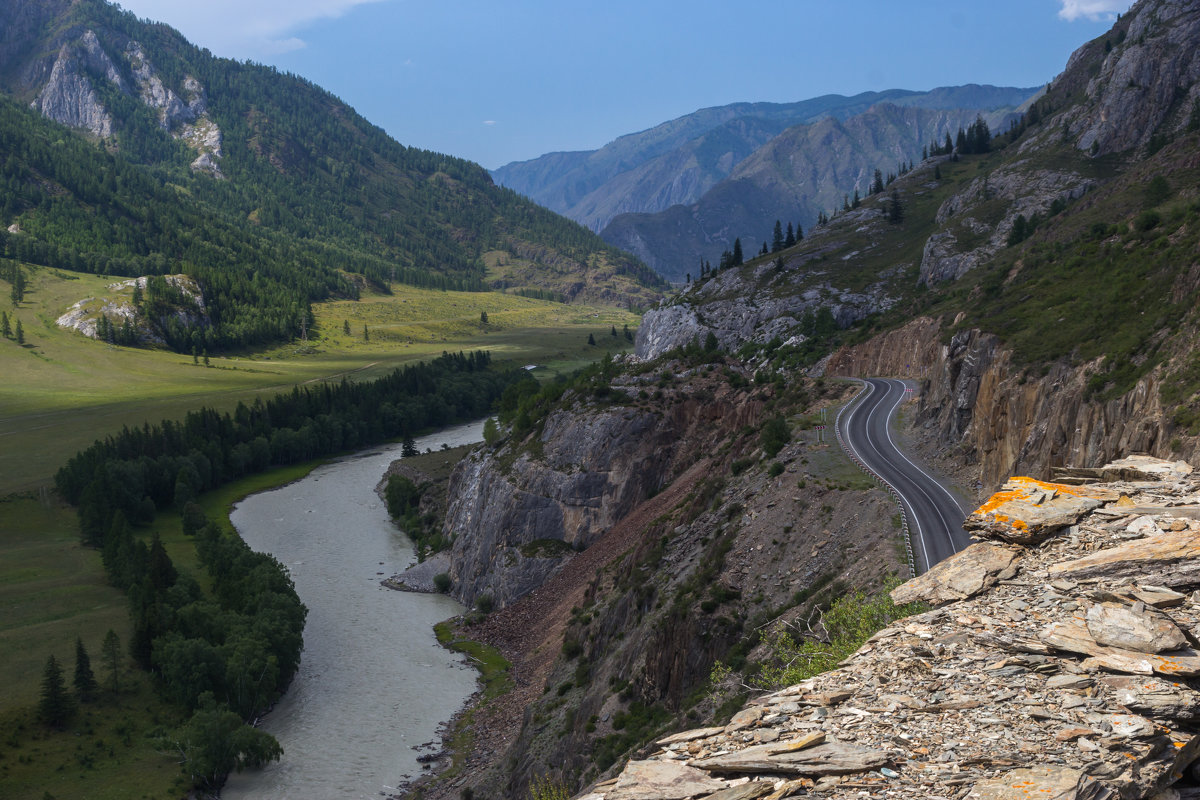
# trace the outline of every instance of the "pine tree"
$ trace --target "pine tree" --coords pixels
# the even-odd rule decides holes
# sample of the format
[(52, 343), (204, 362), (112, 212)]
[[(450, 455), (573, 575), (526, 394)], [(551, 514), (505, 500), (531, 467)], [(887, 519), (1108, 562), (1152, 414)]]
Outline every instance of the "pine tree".
[(74, 685), (77, 696), (83, 701), (91, 700), (99, 686), (90, 665), (90, 660), (81, 638), (77, 636), (76, 649), (76, 657), (74, 677)]
[(591, 346), (595, 346), (596, 342), (593, 334), (589, 333), (587, 344)]
[(25, 342), (24, 332), (22, 323), (19, 318), (16, 323), (15, 334), (16, 341), (19, 345), (23, 345)]
[(797, 223), (796, 228), (796, 242), (798, 243), (803, 240), (804, 236), (800, 223)]
[(796, 244), (796, 239), (794, 229), (792, 224), (789, 220), (786, 230), (785, 243), (784, 242), (785, 248), (790, 248)]
[(876, 168), (874, 171), (873, 180), (870, 191), (870, 195), (878, 194), (884, 191), (884, 182), (883, 175), (880, 169)]
[(364, 342), (369, 342), (369, 332), (368, 328), (366, 324), (364, 324), (363, 329), (363, 338)]
[(4, 338), (11, 338), (12, 334), (12, 330), (10, 320), (7, 312), (0, 312), (0, 331)]
[(343, 333), (348, 336), (351, 335), (351, 331), (350, 326), (348, 320), (343, 320)]
[(488, 324), (489, 320), (488, 315), (486, 311), (482, 311), (480, 316), (480, 320), (482, 324)]
[(109, 673), (109, 688), (114, 694), (119, 692), (119, 678), (121, 663), (121, 647), (119, 637), (113, 630), (109, 628), (102, 643), (101, 653), (103, 662)]
[(854, 195), (852, 200), (851, 207), (855, 209), (859, 208), (861, 205), (861, 198), (858, 189), (855, 189)]
[(69, 717), (73, 709), (70, 696), (68, 695), (63, 676), (62, 670), (54, 656), (50, 654), (44, 669), (38, 711), (38, 719), (45, 724), (61, 729)]
[(900, 223), (903, 219), (903, 212), (898, 191), (894, 189), (891, 193), (888, 211), (888, 216), (889, 222), (896, 224)]
[(739, 238), (735, 238), (732, 254), (731, 262), (731, 266), (743, 266), (744, 260), (742, 245)]
[(613, 338), (617, 338), (618, 334), (614, 324), (611, 328), (610, 333)]
[(771, 252), (776, 253), (783, 249), (785, 245), (785, 240), (781, 221), (777, 219), (774, 225)]

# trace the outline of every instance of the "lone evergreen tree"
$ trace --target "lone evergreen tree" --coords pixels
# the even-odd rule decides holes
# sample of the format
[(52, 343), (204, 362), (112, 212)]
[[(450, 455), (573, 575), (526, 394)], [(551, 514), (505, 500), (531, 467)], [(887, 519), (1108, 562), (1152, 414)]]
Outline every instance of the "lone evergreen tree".
[(0, 331), (4, 338), (11, 338), (12, 334), (11, 324), (7, 312), (0, 312)]
[(418, 455), (419, 452), (411, 435), (407, 434), (403, 437), (402, 452), (402, 457), (412, 457)]
[(101, 645), (101, 654), (103, 662), (109, 673), (109, 688), (114, 694), (119, 692), (119, 678), (121, 662), (121, 649), (119, 637), (113, 630), (109, 629)]
[(784, 244), (785, 248), (789, 248), (795, 245), (797, 240), (796, 239), (794, 229), (792, 223), (790, 222), (787, 224), (785, 240)]
[(903, 219), (903, 211), (900, 200), (898, 191), (894, 189), (891, 193), (888, 211), (888, 216), (889, 222), (896, 224), (900, 223)]
[(350, 326), (348, 320), (343, 320), (343, 333), (348, 336), (351, 335), (351, 331)]
[(18, 344), (23, 345), (25, 342), (24, 332), (22, 323), (19, 318), (16, 323), (15, 332), (15, 337)]
[(785, 239), (781, 222), (778, 218), (774, 225), (771, 252), (778, 252), (784, 248), (785, 244)]
[(47, 660), (43, 675), (40, 698), (38, 706), (38, 719), (45, 724), (61, 729), (69, 717), (73, 709), (70, 697), (67, 692), (61, 668), (54, 656), (50, 655)]
[(99, 688), (90, 664), (90, 659), (81, 638), (77, 636), (75, 669), (73, 682), (77, 696), (84, 701), (90, 700)]
[(597, 345), (593, 334), (589, 333), (588, 342), (589, 345), (593, 346)]
[(735, 238), (735, 240), (732, 253), (731, 266), (741, 266), (744, 262), (744, 257), (740, 238)]
[(610, 333), (613, 338), (617, 338), (618, 334), (614, 324), (611, 327)]
[(363, 338), (364, 342), (369, 342), (369, 332), (368, 328), (366, 324), (364, 324), (363, 329)]
[(488, 324), (489, 320), (488, 315), (486, 311), (481, 312), (480, 320), (482, 324)]

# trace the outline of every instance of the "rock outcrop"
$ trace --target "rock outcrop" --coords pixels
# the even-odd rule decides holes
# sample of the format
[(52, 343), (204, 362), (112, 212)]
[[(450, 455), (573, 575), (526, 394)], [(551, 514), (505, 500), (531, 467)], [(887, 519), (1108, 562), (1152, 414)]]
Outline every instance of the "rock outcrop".
[[(702, 396), (682, 400), (665, 413), (624, 405), (585, 409), (583, 405), (551, 413), (533, 441), (508, 443), (499, 448), (477, 451), (462, 461), (452, 475), (444, 530), (454, 539), (451, 555), (452, 594), (468, 605), (488, 593), (497, 607), (505, 606), (539, 586), (578, 550), (583, 550), (695, 460), (714, 436), (754, 420), (760, 404), (724, 384)], [(625, 399), (652, 385), (650, 376), (634, 376), (611, 387)]]
[(56, 319), (56, 324), (62, 328), (75, 330), (91, 338), (100, 338), (100, 317), (107, 317), (109, 322), (118, 327), (127, 323), (132, 327), (139, 342), (161, 345), (166, 343), (160, 331), (172, 318), (187, 326), (208, 326), (209, 319), (202, 291), (194, 279), (185, 274), (163, 276), (168, 285), (179, 292), (188, 305), (177, 307), (168, 315), (154, 320), (146, 319), (132, 299), (134, 287), (147, 292), (148, 278), (144, 276), (110, 284), (107, 288), (111, 294), (104, 297), (88, 297), (76, 302)]
[(122, 55), (132, 79), (127, 79), (118, 65), (108, 54), (94, 31), (86, 30), (78, 39), (62, 44), (48, 78), (30, 105), (46, 117), (71, 127), (86, 130), (98, 137), (107, 139), (114, 135), (114, 120), (111, 113), (103, 104), (93, 83), (93, 79), (102, 79), (124, 94), (137, 96), (147, 106), (157, 112), (160, 126), (176, 138), (184, 140), (197, 154), (191, 169), (223, 178), (219, 165), (222, 154), (222, 137), (220, 128), (208, 113), (207, 94), (202, 84), (193, 76), (185, 76), (181, 88), (182, 96), (166, 84), (154, 69), (141, 44), (133, 39), (128, 42)]
[(1200, 55), (1193, 44), (1200, 38), (1200, 8), (1187, 0), (1160, 0), (1136, 3), (1114, 29), (1113, 39), (1108, 39), (1105, 54), (1086, 47), (1076, 53), (1067, 67), (1068, 73), (1076, 61), (1095, 59), (1101, 61), (1085, 87), (1089, 103), (1080, 106), (1063, 121), (1079, 149), (1099, 156), (1121, 152), (1148, 144), (1164, 124), (1172, 132), (1183, 130), (1200, 99)]
[(996, 337), (973, 329), (959, 331), (942, 344), (943, 321), (920, 317), (901, 328), (882, 335), (861, 346), (840, 350), (826, 364), (826, 374), (851, 376), (892, 375), (923, 381), (916, 423), (944, 451), (954, 451), (962, 461), (970, 463), (985, 486), (994, 487), (1015, 471), (1049, 478), (1054, 469), (1069, 464), (1091, 465), (1106, 463), (1126, 453), (1145, 453), (1164, 458), (1173, 455), (1186, 459), (1195, 454), (1195, 440), (1171, 442), (1164, 433), (1172, 428), (1159, 396), (1159, 371), (1151, 371), (1123, 395), (1106, 401), (1089, 399), (1088, 380), (1096, 365), (1081, 369), (1059, 362), (1049, 364), (1041, 377), (1030, 377), (1027, 370), (1012, 365), (1012, 355)]
[[(1109, 497), (1042, 541), (1016, 547), (1003, 580), (978, 586), (957, 599), (931, 596), (939, 607), (884, 628), (835, 670), (753, 701), (726, 726), (682, 733), (660, 740), (655, 751), (628, 764), (618, 778), (594, 786), (582, 796), (588, 800), (649, 800), (695, 798), (722, 800), (789, 797), (1011, 800), (1034, 797), (1100, 800), (1172, 800), (1200, 796), (1192, 770), (1200, 754), (1200, 655), (1193, 648), (1200, 617), (1200, 573), (1175, 567), (1193, 562), (1200, 543), (1200, 484), (1187, 465), (1143, 460), (1158, 469), (1158, 479), (1081, 485), (1039, 485), (1036, 491)], [(990, 519), (983, 536), (1008, 542), (1020, 538), (1030, 498), (1014, 499), (1011, 491), (996, 496), (972, 517)], [(894, 597), (912, 598), (912, 586), (932, 576), (951, 586), (961, 565), (950, 560), (894, 591)], [(1002, 516), (1011, 520), (1007, 532), (996, 526)]]

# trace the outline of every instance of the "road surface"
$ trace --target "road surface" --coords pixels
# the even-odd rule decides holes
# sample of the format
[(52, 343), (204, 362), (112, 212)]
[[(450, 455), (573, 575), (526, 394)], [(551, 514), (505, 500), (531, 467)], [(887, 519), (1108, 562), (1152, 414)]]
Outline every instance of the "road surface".
[(961, 524), (968, 513), (947, 489), (898, 449), (889, 430), (890, 421), (906, 395), (907, 385), (901, 380), (872, 378), (865, 380), (865, 389), (839, 417), (838, 423), (843, 441), (859, 460), (896, 491), (905, 507), (909, 525), (916, 569), (920, 573), (969, 545), (971, 541)]

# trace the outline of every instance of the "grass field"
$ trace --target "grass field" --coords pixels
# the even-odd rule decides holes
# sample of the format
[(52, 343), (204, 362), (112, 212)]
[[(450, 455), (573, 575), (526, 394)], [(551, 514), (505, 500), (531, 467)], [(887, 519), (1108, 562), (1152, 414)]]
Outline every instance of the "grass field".
[[(376, 377), (402, 364), (435, 356), (445, 350), (488, 349), (497, 358), (544, 365), (553, 370), (568, 371), (628, 342), (610, 336), (611, 330), (638, 324), (635, 314), (612, 308), (567, 305), (496, 293), (439, 292), (397, 285), (393, 295), (369, 295), (358, 301), (336, 301), (316, 306), (317, 327), (309, 333), (308, 347), (293, 343), (259, 352), (210, 357), (210, 366), (193, 363), (192, 357), (159, 350), (113, 347), (57, 327), (54, 320), (77, 300), (107, 294), (110, 279), (40, 268), (26, 268), (29, 287), (19, 308), (11, 307), (8, 284), (0, 280), (0, 305), (23, 324), (26, 344), (0, 339), (0, 496), (47, 485), (58, 467), (73, 454), (106, 433), (168, 417), (179, 418), (189, 410), (205, 405), (227, 410), (260, 394), (279, 392), (299, 383), (332, 379)], [(587, 345), (588, 334), (594, 335), (598, 346)]]
[[(94, 703), (82, 706), (64, 732), (52, 732), (33, 719), (46, 657), (54, 653), (71, 682), (76, 636), (81, 636), (101, 681), (100, 646), (109, 628), (128, 644), (130, 627), (126, 597), (106, 583), (98, 552), (80, 547), (76, 514), (48, 491), (55, 470), (80, 448), (119, 428), (176, 417), (204, 405), (221, 409), (312, 381), (375, 378), (400, 365), (455, 350), (486, 349), (497, 359), (544, 366), (543, 376), (568, 371), (629, 345), (610, 331), (637, 326), (638, 316), (613, 308), (567, 305), (496, 293), (439, 292), (397, 286), (393, 295), (365, 295), (361, 301), (333, 301), (314, 308), (317, 323), (306, 342), (210, 358), (208, 367), (189, 356), (158, 350), (113, 347), (57, 327), (55, 319), (79, 299), (109, 295), (112, 279), (25, 267), (28, 284), (23, 303), (12, 306), (7, 283), (0, 281), (0, 308), (22, 323), (26, 344), (0, 338), (0, 622), (0, 732), (0, 796), (17, 798), (70, 797), (177, 797), (185, 791), (177, 764), (156, 736), (179, 724), (178, 711), (158, 700), (146, 676), (125, 663), (120, 694), (103, 692)], [(227, 523), (230, 505), (249, 493), (297, 479), (316, 466), (315, 462), (253, 476), (200, 498), (210, 518)], [(182, 535), (177, 514), (164, 512), (140, 536), (159, 533), (176, 567), (208, 584), (197, 568), (193, 543)]]

